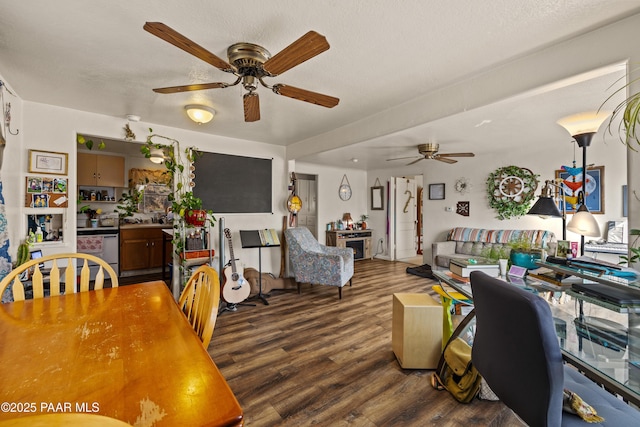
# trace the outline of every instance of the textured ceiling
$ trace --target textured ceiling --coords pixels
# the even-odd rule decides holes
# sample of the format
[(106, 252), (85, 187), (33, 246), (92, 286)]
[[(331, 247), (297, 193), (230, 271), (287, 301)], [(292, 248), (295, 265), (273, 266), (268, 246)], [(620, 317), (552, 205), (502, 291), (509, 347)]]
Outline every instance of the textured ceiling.
[[(518, 57), (640, 11), (639, 1), (586, 0), (489, 0), (481, 1), (455, 0), (351, 1), (333, 0), (211, 1), (205, 0), (155, 1), (93, 0), (33, 0), (21, 2), (0, 0), (0, 72), (22, 99), (124, 118), (128, 113), (142, 116), (142, 121), (219, 135), (287, 146), (349, 124)], [(242, 41), (260, 44), (274, 54), (311, 29), (325, 35), (332, 48), (268, 82), (287, 84), (338, 97), (341, 103), (332, 110), (277, 95), (260, 87), (261, 121), (246, 124), (243, 119), (241, 86), (167, 95), (152, 93), (152, 88), (203, 82), (234, 81), (233, 77), (142, 30), (146, 21), (162, 22), (224, 59), (228, 45)], [(193, 124), (183, 112), (184, 104), (203, 103), (218, 111), (214, 121), (201, 127)], [(407, 134), (407, 147), (422, 142)]]

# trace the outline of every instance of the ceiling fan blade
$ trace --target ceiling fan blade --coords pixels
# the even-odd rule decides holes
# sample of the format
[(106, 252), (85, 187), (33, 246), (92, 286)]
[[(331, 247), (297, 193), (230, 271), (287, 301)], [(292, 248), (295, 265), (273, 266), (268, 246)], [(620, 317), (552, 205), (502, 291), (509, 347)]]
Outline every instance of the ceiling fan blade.
[(300, 64), (329, 49), (330, 47), (325, 37), (314, 31), (310, 31), (304, 35), (265, 62), (262, 68), (272, 76), (276, 76)]
[(438, 156), (443, 157), (473, 157), (476, 155), (473, 153), (468, 152), (464, 153), (448, 153), (438, 154)]
[(231, 65), (217, 56), (202, 47), (161, 22), (146, 22), (143, 27), (143, 29), (169, 43), (185, 51), (223, 71), (233, 73), (233, 69)]
[(260, 120), (260, 116), (259, 97), (257, 93), (252, 92), (244, 94), (243, 98), (244, 110), (245, 122), (252, 122)]
[(407, 166), (412, 165), (422, 160), (424, 160), (427, 158), (423, 157), (422, 157), (417, 159), (412, 162), (408, 163)]
[(339, 98), (334, 97), (286, 85), (282, 84), (275, 84), (272, 89), (274, 93), (318, 105), (329, 108), (336, 106), (339, 102)]
[(409, 157), (404, 157), (396, 158), (386, 159), (386, 161), (402, 160), (411, 159), (415, 159), (417, 158), (419, 160), (423, 158), (424, 157), (411, 156), (407, 156)]
[(166, 94), (183, 92), (219, 88), (224, 88), (229, 86), (229, 84), (221, 82), (217, 82), (215, 83), (197, 84), (193, 84), (189, 85), (160, 88), (153, 89), (154, 92), (159, 93)]
[(433, 157), (433, 159), (447, 163), (451, 164), (456, 163), (459, 161), (445, 157), (440, 156), (442, 155), (437, 155)]

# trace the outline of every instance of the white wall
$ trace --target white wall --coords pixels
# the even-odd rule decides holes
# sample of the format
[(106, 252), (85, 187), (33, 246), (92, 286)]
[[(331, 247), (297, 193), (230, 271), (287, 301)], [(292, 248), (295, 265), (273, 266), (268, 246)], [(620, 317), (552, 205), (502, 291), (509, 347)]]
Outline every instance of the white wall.
[[(488, 153), (480, 152), (473, 158), (461, 158), (455, 165), (436, 161), (423, 161), (410, 167), (369, 171), (367, 175), (367, 186), (372, 187), (378, 178), (385, 186), (390, 177), (417, 174), (424, 174), (423, 228), (424, 254), (423, 258), (425, 263), (431, 263), (431, 242), (445, 240), (447, 231), (453, 227), (459, 226), (492, 229), (546, 229), (554, 232), (559, 240), (562, 235), (562, 222), (558, 217), (544, 220), (536, 216), (527, 215), (516, 219), (504, 220), (497, 219), (495, 211), (489, 206), (486, 190), (486, 182), (488, 175), (500, 167), (513, 165), (530, 169), (535, 174), (539, 175), (540, 184), (535, 194), (539, 196), (544, 180), (554, 178), (556, 170), (564, 165), (571, 166), (574, 157), (573, 144), (559, 143), (554, 153), (540, 152), (534, 144), (503, 147), (497, 152)], [(607, 220), (622, 220), (622, 186), (626, 183), (625, 146), (613, 137), (602, 140), (603, 131), (595, 136), (587, 152), (587, 163), (593, 163), (597, 166), (605, 165), (604, 193), (605, 197), (605, 214), (595, 216), (604, 233)], [(376, 230), (384, 230), (386, 223), (386, 211), (370, 211), (369, 225)], [(445, 182), (445, 200), (428, 200), (428, 184)], [(472, 185), (471, 191), (463, 195), (454, 191), (454, 184), (459, 177), (467, 177)], [(457, 201), (470, 201), (470, 215), (466, 217), (456, 214), (456, 205)], [(580, 236), (568, 231), (567, 240), (580, 241)], [(578, 148), (576, 155), (578, 166), (581, 166), (582, 151)], [(374, 238), (376, 243), (383, 234), (376, 232)], [(453, 208), (453, 212), (446, 211), (447, 206)]]
[[(631, 69), (637, 69), (640, 62), (640, 44), (628, 42), (637, 39), (640, 18), (639, 14), (575, 38), (558, 43), (455, 84), (388, 109), (381, 113), (336, 129), (331, 132), (294, 144), (287, 149), (287, 158), (291, 159), (386, 135), (390, 135), (399, 130), (416, 126), (509, 98), (561, 80), (623, 61), (628, 60)], [(629, 228), (640, 228), (640, 151), (628, 151), (617, 156), (612, 168), (628, 162), (629, 206)], [(606, 215), (619, 216), (619, 212), (608, 196), (619, 192), (615, 187), (607, 196)], [(588, 162), (602, 163), (597, 157), (597, 148), (589, 148)], [(520, 144), (524, 136), (514, 129), (514, 144), (519, 141), (518, 150), (527, 148), (527, 144)], [(402, 169), (396, 172), (384, 172), (388, 176), (414, 173), (411, 170)], [(481, 198), (471, 199), (472, 216), (474, 211), (483, 205), (477, 203)], [(368, 185), (373, 185), (377, 171), (369, 171)], [(631, 85), (631, 93), (640, 92), (640, 80)], [(425, 184), (442, 181), (436, 176), (431, 182), (425, 172)], [(469, 221), (475, 220), (484, 223), (481, 217), (470, 217)], [(550, 160), (545, 158), (541, 165), (546, 165)], [(484, 176), (493, 169), (487, 167)], [(381, 228), (381, 222), (372, 226)], [(585, 106), (586, 111), (595, 106)], [(430, 211), (425, 205), (425, 214)], [(438, 208), (433, 216), (438, 217)], [(455, 182), (452, 176), (448, 182)], [(635, 150), (639, 146), (633, 142)], [(488, 221), (493, 221), (489, 213)], [(610, 187), (610, 181), (605, 184)], [(554, 157), (553, 162), (558, 164)]]
[[(316, 165), (302, 162), (295, 162), (295, 172), (314, 175), (318, 176), (317, 182), (318, 188), (318, 227), (317, 234), (319, 242), (324, 244), (326, 240), (326, 224), (341, 219), (344, 212), (349, 212), (354, 221), (358, 221), (363, 214), (368, 214), (368, 197), (367, 176), (366, 172), (360, 170)], [(352, 189), (352, 198), (345, 202), (339, 198), (338, 190), (345, 173)]]
[[(119, 139), (124, 137), (123, 127), (128, 122), (124, 119), (30, 102), (16, 102), (12, 100), (14, 124), (21, 129), (18, 137), (9, 139), (3, 170), (3, 174), (11, 243), (13, 254), (24, 236), (22, 232), (26, 227), (22, 206), (24, 198), (24, 178), (27, 173), (27, 154), (29, 149), (64, 152), (69, 153), (69, 196), (75, 202), (76, 183), (76, 133), (87, 134)], [(248, 155), (264, 158), (273, 158), (273, 213), (244, 215), (225, 214), (226, 227), (232, 230), (235, 255), (247, 267), (258, 268), (258, 251), (254, 249), (242, 249), (238, 231), (244, 229), (274, 228), (281, 231), (283, 217), (286, 213), (285, 204), (287, 193), (286, 167), (284, 157), (285, 147), (215, 136), (167, 127), (160, 125), (141, 122), (129, 124), (139, 141), (145, 141), (150, 126), (155, 133), (179, 140), (182, 148), (194, 146), (201, 150), (227, 154)], [(76, 213), (75, 205), (66, 209), (67, 217), (65, 244), (45, 247), (48, 253), (75, 251)], [(279, 274), (280, 264), (280, 250), (270, 249), (262, 252), (262, 271)], [(214, 249), (218, 247), (218, 231), (213, 229)]]

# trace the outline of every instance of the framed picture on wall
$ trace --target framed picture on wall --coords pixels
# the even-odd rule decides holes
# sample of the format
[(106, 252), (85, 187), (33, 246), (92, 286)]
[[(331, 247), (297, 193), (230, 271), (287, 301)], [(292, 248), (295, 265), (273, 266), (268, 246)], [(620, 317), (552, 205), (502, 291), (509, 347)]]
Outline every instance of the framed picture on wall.
[[(604, 166), (587, 167), (586, 192), (584, 198), (587, 207), (592, 214), (605, 214), (604, 199)], [(584, 194), (582, 182), (582, 174), (581, 172), (576, 175), (571, 175), (568, 171), (562, 170), (555, 170), (555, 177), (562, 179), (562, 185), (565, 196), (565, 205), (567, 213), (575, 213), (579, 206), (578, 200), (581, 193)], [(562, 202), (559, 202), (559, 210), (562, 211)], [(559, 194), (557, 194), (558, 199), (559, 201)]]
[(384, 202), (384, 191), (383, 193), (384, 187), (382, 186), (372, 186), (371, 189), (371, 210), (383, 210)]
[(68, 154), (59, 152), (49, 152), (34, 150), (29, 150), (29, 173), (40, 173), (60, 175), (67, 175), (68, 171)]
[(429, 200), (444, 200), (445, 198), (445, 184), (443, 183), (437, 183), (435, 184), (429, 184)]

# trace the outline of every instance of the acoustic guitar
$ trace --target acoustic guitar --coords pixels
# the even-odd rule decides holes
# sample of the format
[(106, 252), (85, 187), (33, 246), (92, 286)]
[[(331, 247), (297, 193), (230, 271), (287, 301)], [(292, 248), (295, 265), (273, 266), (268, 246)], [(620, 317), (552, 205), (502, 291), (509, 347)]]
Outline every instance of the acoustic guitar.
[(230, 265), (223, 270), (225, 281), (223, 287), (222, 294), (223, 298), (227, 303), (234, 304), (240, 303), (248, 298), (251, 290), (249, 282), (244, 278), (242, 273), (238, 272), (236, 266), (236, 261), (233, 250), (231, 234), (230, 229), (226, 228), (223, 230), (228, 242), (230, 257)]

